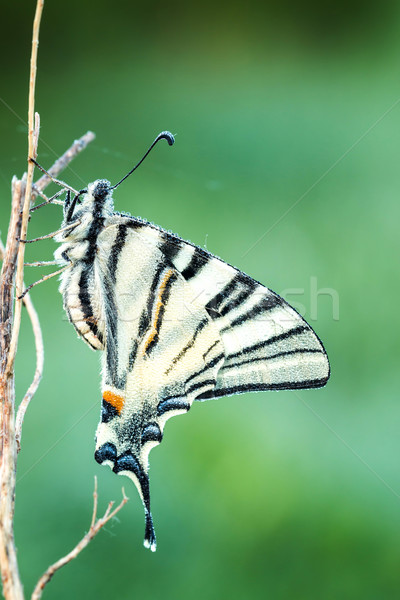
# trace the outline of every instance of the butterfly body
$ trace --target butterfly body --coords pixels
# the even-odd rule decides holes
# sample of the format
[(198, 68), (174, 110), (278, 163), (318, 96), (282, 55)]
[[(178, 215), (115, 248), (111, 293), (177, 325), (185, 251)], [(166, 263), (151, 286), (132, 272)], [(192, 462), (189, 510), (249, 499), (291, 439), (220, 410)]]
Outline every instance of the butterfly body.
[(162, 441), (166, 421), (172, 416), (187, 412), (194, 401), (248, 391), (321, 387), (329, 378), (329, 364), (322, 344), (307, 323), (280, 297), (245, 274), (204, 250), (146, 221), (113, 211), (112, 186), (104, 179), (88, 185), (80, 203), (65, 202), (63, 229), (55, 240), (61, 244), (54, 255), (58, 261), (69, 266), (62, 276), (60, 288), (67, 314), (79, 335), (95, 350), (102, 350), (102, 415), (96, 434), (96, 460), (111, 467), (115, 473), (126, 475), (135, 482), (144, 504), (146, 517), (145, 545), (155, 550), (155, 537), (150, 508), (148, 458), (150, 450)]

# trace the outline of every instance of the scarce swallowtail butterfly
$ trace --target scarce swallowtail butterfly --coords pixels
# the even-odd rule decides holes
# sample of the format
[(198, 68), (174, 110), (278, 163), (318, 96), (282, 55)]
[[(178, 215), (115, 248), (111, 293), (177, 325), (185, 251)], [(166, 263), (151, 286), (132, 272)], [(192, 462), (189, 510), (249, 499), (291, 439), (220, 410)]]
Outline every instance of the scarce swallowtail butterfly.
[(148, 471), (150, 450), (162, 441), (165, 424), (170, 417), (188, 412), (193, 401), (252, 391), (315, 388), (325, 385), (330, 373), (328, 359), (321, 341), (303, 318), (278, 295), (250, 277), (207, 251), (147, 221), (114, 210), (113, 190), (140, 165), (157, 141), (164, 138), (171, 146), (175, 138), (168, 132), (161, 132), (139, 163), (116, 186), (103, 179), (97, 180), (72, 196), (69, 189), (63, 206), (64, 220), (55, 240), (61, 244), (55, 253), (56, 262), (64, 267), (60, 287), (66, 312), (77, 333), (93, 349), (102, 351), (102, 412), (96, 435), (95, 459), (98, 463), (108, 465), (114, 473), (128, 476), (135, 483), (144, 505), (146, 523), (144, 545), (155, 551), (156, 539), (151, 515)]

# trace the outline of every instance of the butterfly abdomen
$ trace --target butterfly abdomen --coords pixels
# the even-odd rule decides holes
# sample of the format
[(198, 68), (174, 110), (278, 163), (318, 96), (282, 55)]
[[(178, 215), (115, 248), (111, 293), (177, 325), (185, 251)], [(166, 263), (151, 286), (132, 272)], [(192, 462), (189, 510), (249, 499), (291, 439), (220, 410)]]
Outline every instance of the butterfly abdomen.
[(56, 237), (56, 241), (64, 242), (55, 253), (55, 258), (61, 262), (70, 264), (70, 268), (64, 272), (61, 278), (60, 292), (63, 294), (64, 306), (69, 319), (77, 332), (92, 349), (99, 350), (104, 350), (105, 336), (105, 325), (101, 283), (101, 275), (96, 273), (95, 260), (98, 253), (98, 236), (104, 229), (107, 217), (111, 214), (112, 202), (108, 182), (100, 180), (93, 184), (89, 184), (81, 205), (75, 204), (75, 210), (71, 215), (69, 209), (64, 212), (64, 227), (75, 224), (73, 228), (63, 232)]
[(70, 269), (64, 272), (61, 279), (60, 290), (63, 296), (63, 305), (69, 320), (73, 325), (78, 334), (92, 349), (99, 350), (104, 350), (104, 321), (100, 301), (98, 286), (96, 286), (95, 275), (93, 264), (88, 264), (83, 261), (74, 261)]

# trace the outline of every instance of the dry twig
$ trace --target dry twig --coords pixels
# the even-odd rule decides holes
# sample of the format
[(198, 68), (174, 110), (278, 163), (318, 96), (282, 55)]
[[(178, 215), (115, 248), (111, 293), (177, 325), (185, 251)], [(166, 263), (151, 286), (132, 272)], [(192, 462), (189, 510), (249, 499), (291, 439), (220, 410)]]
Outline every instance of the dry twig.
[(20, 236), (21, 224), (21, 214), (25, 191), (25, 180), (18, 180), (14, 177), (12, 187), (13, 198), (12, 205), (12, 210), (0, 280), (0, 398), (1, 402), (0, 415), (0, 453), (1, 457), (0, 468), (0, 564), (4, 597), (8, 600), (23, 600), (23, 590), (19, 574), (13, 530), (14, 503), (17, 455), (15, 438), (14, 423), (15, 389), (13, 371), (6, 373), (8, 352), (10, 347), (12, 321), (13, 317), (13, 298), (15, 271), (18, 251), (18, 243), (16, 238)]
[(31, 400), (36, 392), (41, 380), (43, 374), (44, 358), (44, 352), (43, 339), (38, 315), (36, 311), (29, 295), (26, 295), (23, 299), (26, 308), (31, 322), (35, 341), (36, 359), (36, 367), (33, 379), (23, 399), (18, 407), (15, 424), (15, 432), (17, 447), (17, 452), (19, 452), (21, 447), (21, 443), (22, 427), (25, 414)]
[[(44, 353), (43, 339), (39, 319), (31, 299), (29, 295), (25, 295), (23, 302), (27, 310), (32, 326), (34, 336), (36, 353), (36, 367), (33, 380), (18, 408), (15, 424), (15, 434), (17, 445), (17, 452), (20, 452), (20, 443), (24, 416), (30, 401), (38, 388), (43, 373)], [(5, 255), (5, 249), (0, 238), (0, 259), (3, 260)]]
[(89, 531), (69, 553), (49, 567), (38, 581), (31, 597), (31, 600), (40, 600), (44, 588), (57, 571), (77, 557), (82, 550), (87, 546), (105, 524), (109, 521), (121, 510), (128, 500), (123, 487), (122, 492), (123, 498), (120, 504), (113, 510), (112, 509), (114, 503), (110, 502), (102, 518), (97, 519), (97, 505), (98, 501), (97, 486), (97, 479), (95, 476), (95, 485), (93, 495), (93, 510), (91, 523)]
[[(19, 291), (23, 284), (24, 244), (18, 244), (18, 239), (26, 236), (29, 213), (29, 208), (33, 179), (33, 165), (29, 163), (27, 178), (20, 181), (13, 179), (13, 194), (11, 219), (7, 239), (7, 244), (1, 272), (0, 293), (1, 304), (0, 327), (0, 393), (1, 405), (0, 418), (1, 452), (0, 475), (1, 492), (0, 497), (0, 563), (4, 597), (8, 600), (23, 600), (23, 590), (18, 568), (13, 529), (17, 451), (14, 420), (15, 395), (14, 376), (14, 365), (21, 315), (21, 301), (16, 301), (14, 316), (13, 312), (13, 303), (14, 281)], [(37, 0), (33, 30), (30, 72), (28, 123), (29, 127), (28, 138), (28, 157), (35, 155), (39, 126), (39, 118), (35, 120), (34, 107), (37, 53), (40, 23), (44, 0)]]
[[(29, 99), (28, 118), (28, 165), (26, 186), (25, 193), (22, 216), (21, 233), (20, 237), (25, 240), (29, 216), (29, 212), (33, 181), (34, 169), (34, 165), (29, 160), (30, 156), (36, 158), (37, 154), (37, 147), (39, 124), (39, 117), (35, 115), (34, 105), (35, 101), (35, 89), (37, 66), (37, 54), (39, 42), (39, 32), (44, 0), (37, 0), (33, 29), (30, 69)], [(16, 351), (20, 325), (21, 313), (21, 301), (17, 300), (15, 304), (15, 313), (13, 323), (11, 340), (6, 369), (6, 376), (13, 367)], [(17, 297), (23, 292), (23, 269), (25, 245), (20, 243), (18, 253), (16, 277), (15, 282)]]
[[(22, 300), (16, 300), (14, 313), (14, 298), (15, 284), (19, 296), (23, 288), (23, 272), (25, 244), (20, 244), (18, 240), (26, 238), (31, 198), (39, 194), (49, 182), (49, 177), (42, 177), (38, 182), (32, 195), (34, 164), (28, 160), (28, 172), (20, 181), (14, 176), (12, 183), (12, 200), (11, 215), (0, 278), (0, 564), (4, 597), (8, 600), (23, 600), (23, 590), (19, 574), (13, 529), (17, 450), (17, 437), (20, 438), (23, 415), (39, 383), (43, 364), (42, 342), (39, 324), (36, 313), (29, 299), (24, 299), (29, 312), (35, 335), (37, 362), (34, 379), (23, 400), (17, 418), (17, 431), (15, 431), (14, 414), (15, 404), (14, 365), (20, 326)], [(35, 86), (39, 29), (44, 0), (37, 0), (33, 31), (30, 73), (28, 121), (28, 158), (36, 158), (39, 130), (39, 115), (34, 113)], [(51, 168), (55, 174), (63, 168), (95, 137), (89, 132), (73, 145)]]

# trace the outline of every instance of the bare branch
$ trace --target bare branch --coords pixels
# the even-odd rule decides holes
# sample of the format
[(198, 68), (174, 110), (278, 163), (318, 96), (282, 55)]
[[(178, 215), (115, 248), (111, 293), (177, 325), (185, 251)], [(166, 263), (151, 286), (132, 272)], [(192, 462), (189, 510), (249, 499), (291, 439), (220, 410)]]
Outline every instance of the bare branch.
[(40, 115), (36, 111), (35, 116), (34, 122), (33, 141), (33, 147), (37, 149), (38, 145), (40, 128)]
[(110, 502), (102, 518), (97, 519), (97, 479), (95, 476), (95, 485), (93, 495), (93, 512), (92, 519), (89, 531), (69, 553), (49, 567), (39, 580), (31, 596), (31, 600), (40, 600), (43, 590), (57, 571), (77, 557), (80, 553), (90, 542), (97, 534), (104, 525), (114, 517), (123, 507), (127, 503), (128, 499), (125, 494), (124, 487), (122, 491), (123, 498), (120, 504), (113, 510), (112, 509), (114, 503)]
[(36, 357), (36, 367), (33, 379), (23, 399), (19, 405), (17, 412), (15, 426), (15, 432), (17, 447), (17, 452), (19, 452), (21, 447), (21, 443), (22, 427), (25, 414), (30, 402), (37, 390), (43, 374), (44, 358), (44, 352), (43, 339), (38, 315), (34, 307), (31, 299), (29, 295), (26, 295), (23, 300), (27, 310), (32, 326), (35, 341)]
[[(17, 452), (20, 452), (20, 444), (23, 420), (28, 406), (39, 385), (43, 373), (44, 353), (43, 339), (38, 315), (34, 307), (31, 299), (29, 295), (26, 295), (23, 300), (25, 306), (27, 310), (32, 326), (35, 341), (36, 355), (36, 368), (33, 380), (20, 404), (17, 412), (15, 428), (15, 434), (17, 445)], [(4, 260), (5, 250), (4, 246), (0, 238), (0, 260)]]
[[(35, 392), (41, 377), (43, 365), (43, 344), (39, 324), (36, 313), (28, 297), (24, 300), (31, 319), (35, 337), (37, 362), (34, 378), (20, 406), (15, 424), (14, 420), (15, 398), (14, 365), (20, 328), (22, 304), (20, 297), (15, 300), (15, 287), (18, 295), (22, 292), (25, 244), (18, 243), (20, 239), (26, 239), (26, 235), (32, 197), (40, 194), (49, 182), (49, 177), (41, 177), (33, 193), (34, 165), (29, 159), (36, 159), (40, 124), (39, 115), (34, 111), (37, 56), (39, 37), (39, 30), (44, 0), (37, 0), (33, 29), (30, 71), (28, 119), (28, 172), (19, 180), (14, 176), (12, 183), (12, 198), (11, 215), (0, 278), (0, 565), (4, 599), (9, 600), (23, 600), (24, 596), (23, 589), (19, 573), (13, 527), (17, 454), (17, 438), (20, 439), (23, 417), (30, 400)], [(52, 167), (52, 173), (56, 174), (63, 168), (95, 137), (89, 132), (74, 144)], [(112, 518), (110, 506), (102, 520)], [(96, 521), (93, 531), (100, 526)]]
[(29, 295), (27, 295), (22, 299), (25, 305), (31, 322), (35, 341), (36, 357), (36, 367), (33, 379), (23, 399), (19, 405), (16, 417), (15, 428), (15, 433), (17, 445), (17, 452), (19, 452), (21, 445), (22, 425), (26, 411), (32, 398), (36, 392), (41, 380), (43, 374), (44, 358), (44, 352), (43, 339), (38, 315), (36, 311)]
[(96, 521), (97, 513), (98, 502), (97, 483), (97, 476), (94, 477), (94, 482), (93, 503), (93, 508), (92, 519), (90, 527), (91, 530), (94, 526)]
[[(12, 188), (12, 208), (6, 248), (1, 272), (0, 291), (1, 302), (0, 319), (0, 484), (0, 562), (3, 590), (3, 594), (6, 600), (23, 600), (24, 596), (18, 566), (13, 528), (17, 455), (14, 418), (15, 400), (14, 365), (21, 315), (21, 302), (16, 300), (14, 316), (13, 313), (13, 302), (14, 282), (20, 290), (23, 283), (23, 267), (25, 246), (17, 241), (21, 237), (25, 238), (29, 214), (29, 207), (33, 177), (33, 165), (28, 163), (28, 176), (19, 181), (14, 178)], [(43, 4), (43, 0), (37, 0), (33, 31), (30, 73), (28, 121), (29, 126), (28, 139), (28, 157), (36, 152), (35, 140), (39, 131), (39, 118), (35, 119), (34, 106), (38, 37)]]
[(0, 564), (4, 597), (8, 600), (23, 600), (23, 591), (18, 568), (13, 529), (14, 503), (17, 455), (14, 428), (15, 389), (13, 372), (6, 374), (7, 358), (10, 345), (13, 314), (13, 288), (18, 250), (17, 238), (20, 234), (22, 205), (24, 201), (25, 181), (14, 178), (12, 184), (12, 210), (0, 280)]
[[(39, 42), (39, 32), (44, 0), (37, 0), (33, 29), (30, 69), (29, 101), (28, 116), (28, 168), (23, 209), (22, 213), (21, 238), (25, 240), (28, 222), (34, 171), (34, 166), (29, 159), (31, 157), (36, 158), (37, 152), (37, 147), (39, 123), (39, 118), (35, 116), (34, 104), (35, 102), (35, 89), (37, 66), (37, 54)], [(16, 275), (15, 282), (17, 297), (15, 304), (15, 313), (13, 323), (11, 340), (6, 369), (6, 375), (12, 372), (16, 353), (21, 317), (21, 300), (17, 298), (23, 292), (23, 269), (25, 245), (20, 243), (18, 254)]]

